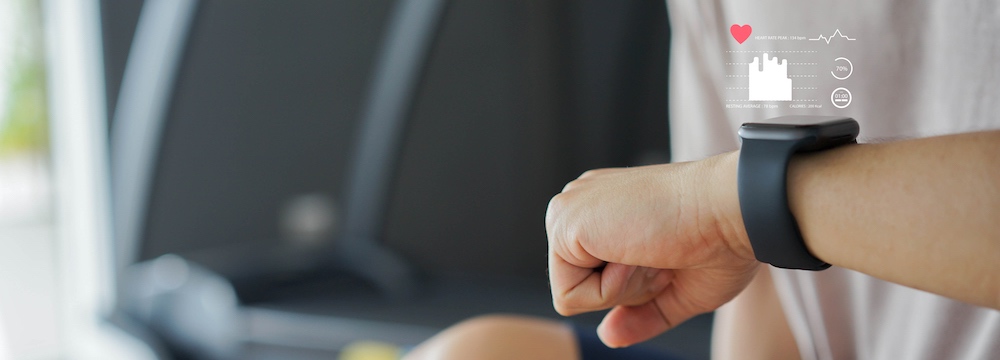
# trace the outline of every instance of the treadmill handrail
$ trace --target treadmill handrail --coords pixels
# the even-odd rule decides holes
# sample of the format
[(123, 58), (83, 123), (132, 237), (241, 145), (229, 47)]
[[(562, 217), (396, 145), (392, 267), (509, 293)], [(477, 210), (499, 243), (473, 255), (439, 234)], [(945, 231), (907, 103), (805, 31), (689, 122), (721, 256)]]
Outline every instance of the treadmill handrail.
[(112, 195), (112, 218), (116, 251), (116, 270), (120, 270), (139, 259), (141, 242), (149, 209), (148, 203), (151, 195), (155, 164), (161, 147), (163, 130), (169, 104), (190, 28), (196, 13), (198, 0), (146, 0), (142, 7), (124, 69), (122, 81), (110, 131), (111, 144), (110, 148)]
[(351, 159), (346, 186), (345, 227), (336, 250), (337, 261), (350, 270), (367, 278), (392, 295), (405, 296), (412, 286), (412, 269), (403, 259), (379, 244), (385, 224), (392, 179), (399, 159), (402, 142), (402, 134), (413, 104), (417, 88), (446, 5), (445, 0), (399, 0), (393, 8), (373, 71), (371, 86), (361, 116), (355, 151)]

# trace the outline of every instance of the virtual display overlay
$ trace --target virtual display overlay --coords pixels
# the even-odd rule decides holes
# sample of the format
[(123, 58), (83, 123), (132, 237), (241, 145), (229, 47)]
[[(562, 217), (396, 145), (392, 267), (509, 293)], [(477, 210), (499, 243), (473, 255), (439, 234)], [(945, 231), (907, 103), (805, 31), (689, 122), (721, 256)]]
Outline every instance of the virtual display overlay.
[(849, 107), (853, 99), (849, 87), (855, 64), (841, 53), (859, 39), (839, 29), (826, 29), (826, 33), (819, 30), (812, 35), (758, 34), (750, 24), (733, 24), (729, 29), (733, 39), (738, 45), (726, 52), (727, 85), (724, 90), (726, 107), (733, 109), (785, 108), (792, 109), (820, 109), (831, 106), (840, 109)]

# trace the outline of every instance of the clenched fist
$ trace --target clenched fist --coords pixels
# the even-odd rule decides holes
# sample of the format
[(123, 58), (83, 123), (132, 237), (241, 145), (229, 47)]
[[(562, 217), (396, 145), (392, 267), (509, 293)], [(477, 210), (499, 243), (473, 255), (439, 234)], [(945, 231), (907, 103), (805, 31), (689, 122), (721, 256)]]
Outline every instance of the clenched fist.
[(758, 267), (744, 229), (737, 196), (736, 167), (739, 154), (734, 152), (695, 162), (617, 169), (604, 169), (588, 171), (570, 183), (549, 202), (546, 219), (549, 248), (548, 259), (554, 307), (561, 315), (570, 315), (612, 308), (598, 328), (598, 334), (609, 347), (622, 347), (641, 342), (665, 331), (698, 314), (711, 311), (732, 299), (749, 283)]

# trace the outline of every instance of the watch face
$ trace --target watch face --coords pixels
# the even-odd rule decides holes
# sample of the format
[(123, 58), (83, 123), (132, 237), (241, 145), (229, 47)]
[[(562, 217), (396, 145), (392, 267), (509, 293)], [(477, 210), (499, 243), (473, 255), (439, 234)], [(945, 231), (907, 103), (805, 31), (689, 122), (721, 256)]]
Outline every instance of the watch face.
[(811, 139), (810, 144), (805, 144), (801, 150), (808, 151), (854, 141), (859, 132), (859, 125), (855, 120), (845, 117), (815, 116), (786, 116), (766, 120), (761, 123), (744, 123), (739, 130), (740, 139), (775, 140), (795, 141)]

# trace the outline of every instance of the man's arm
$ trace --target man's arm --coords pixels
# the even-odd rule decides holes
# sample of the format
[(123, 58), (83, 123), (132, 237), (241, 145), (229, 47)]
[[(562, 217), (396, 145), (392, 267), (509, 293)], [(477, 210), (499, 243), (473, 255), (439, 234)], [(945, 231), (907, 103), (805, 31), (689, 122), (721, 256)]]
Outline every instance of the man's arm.
[[(551, 200), (546, 217), (553, 302), (557, 311), (565, 315), (613, 308), (598, 331), (607, 344), (620, 347), (650, 338), (701, 312), (712, 311), (735, 297), (752, 279), (756, 266), (740, 213), (736, 182), (738, 151), (696, 162), (587, 172)], [(979, 305), (1000, 309), (1000, 192), (1000, 130), (872, 145), (848, 146), (793, 158), (789, 171), (789, 202), (809, 249), (822, 260), (887, 280)]]
[(834, 265), (856, 270), (878, 278), (979, 305), (1000, 309), (1000, 130), (868, 145), (849, 146), (794, 158), (789, 169), (789, 205), (798, 222), (808, 248), (819, 258)]

